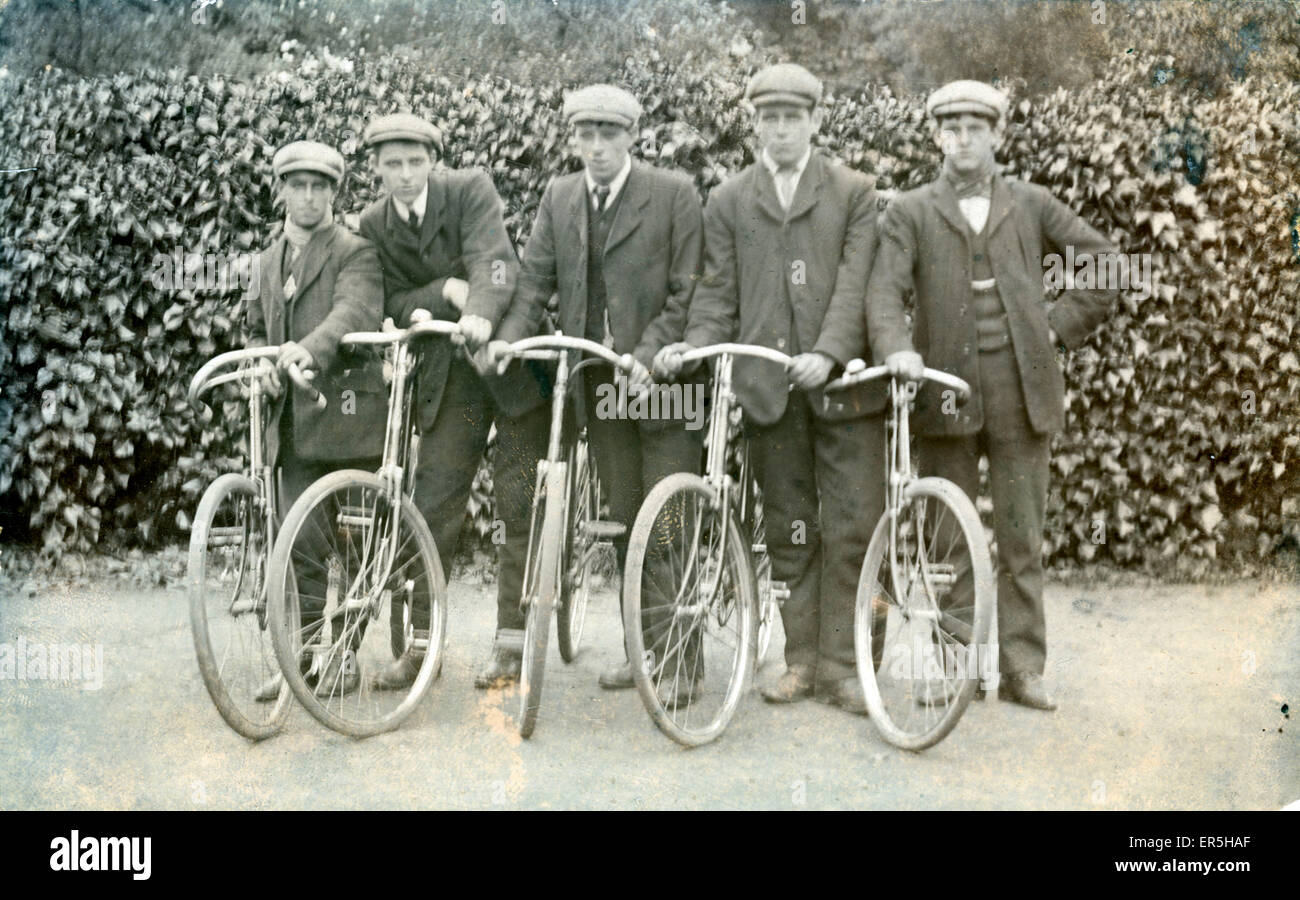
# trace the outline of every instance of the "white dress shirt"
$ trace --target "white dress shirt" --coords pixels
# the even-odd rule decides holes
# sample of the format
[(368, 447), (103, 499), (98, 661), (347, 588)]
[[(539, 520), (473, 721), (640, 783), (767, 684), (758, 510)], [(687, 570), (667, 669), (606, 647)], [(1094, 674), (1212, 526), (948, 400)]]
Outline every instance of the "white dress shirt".
[(983, 197), (968, 197), (958, 199), (959, 208), (975, 233), (980, 233), (986, 224), (990, 210), (990, 199)]
[(427, 180), (420, 194), (417, 198), (409, 207), (394, 196), (393, 199), (394, 205), (400, 217), (405, 221), (409, 222), (411, 210), (423, 221), (427, 205), (428, 185)]
[[(625, 159), (624, 165), (608, 186), (609, 194), (605, 201), (605, 208), (609, 208), (614, 202), (629, 177), (631, 166), (631, 158), (630, 153)], [(600, 186), (591, 175), (589, 171), (585, 171), (586, 182), (594, 211), (597, 202), (596, 189)]]
[(762, 151), (761, 158), (762, 163), (772, 175), (777, 190), (778, 198), (784, 209), (788, 210), (792, 202), (802, 175), (810, 159), (812, 150), (811, 145), (800, 160), (795, 164), (793, 174), (788, 176), (781, 173), (779, 167), (769, 154), (766, 148)]

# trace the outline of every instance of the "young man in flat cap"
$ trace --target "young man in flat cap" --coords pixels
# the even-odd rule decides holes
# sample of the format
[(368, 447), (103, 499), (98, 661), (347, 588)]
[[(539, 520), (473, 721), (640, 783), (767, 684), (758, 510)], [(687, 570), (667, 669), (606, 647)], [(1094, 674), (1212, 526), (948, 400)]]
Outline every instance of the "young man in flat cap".
[[(568, 94), (562, 110), (584, 170), (555, 179), (546, 189), (524, 254), (519, 285), (510, 308), (488, 352), (492, 358), (506, 342), (537, 334), (549, 297), (558, 293), (559, 330), (605, 344), (632, 361), (631, 390), (652, 385), (649, 370), (660, 347), (681, 340), (688, 306), (702, 258), (702, 225), (699, 199), (689, 177), (632, 161), (631, 152), (642, 107), (632, 95), (617, 87), (596, 84)], [(609, 503), (609, 518), (630, 529), (646, 493), (662, 478), (674, 472), (699, 470), (703, 430), (679, 416), (655, 420), (608, 417), (597, 398), (615, 393), (615, 374), (607, 364), (584, 370), (576, 407), (586, 426), (596, 468)], [(518, 606), (519, 571), (507, 582), (504, 564), (498, 626), (523, 628)], [(630, 688), (635, 683), (622, 653), (617, 663), (602, 673), (598, 682), (607, 689)], [(615, 541), (620, 568), (626, 558), (627, 532)], [(517, 658), (492, 663), (518, 673)], [(530, 460), (546, 453), (544, 432)], [(527, 535), (526, 520), (506, 532)], [(704, 382), (691, 382), (686, 388), (704, 394)], [(666, 699), (674, 703), (688, 703), (693, 697), (684, 695)]]
[(779, 350), (795, 357), (789, 372), (764, 361), (738, 359), (734, 365), (736, 392), (745, 413), (750, 451), (763, 496), (767, 543), (775, 579), (785, 582), (791, 592), (782, 609), (787, 670), (762, 692), (770, 702), (791, 702), (811, 697), (856, 713), (866, 713), (855, 665), (853, 623), (857, 580), (869, 537), (883, 507), (883, 395), (877, 387), (833, 400), (820, 391), (837, 368), (867, 352), (864, 292), (876, 241), (877, 199), (867, 177), (812, 151), (812, 138), (820, 126), (821, 82), (800, 66), (782, 63), (755, 73), (747, 88), (760, 149), (759, 160), (712, 191), (705, 212), (705, 273), (692, 301), (684, 344), (665, 348), (657, 364), (670, 372), (679, 368), (682, 348), (734, 340)]
[[(503, 222), (503, 205), (487, 173), (477, 169), (461, 171), (434, 168), (442, 137), (434, 126), (409, 113), (381, 116), (370, 123), (362, 136), (387, 193), (362, 212), (360, 231), (378, 247), (386, 294), (385, 311), (401, 328), (409, 324), (412, 311), (426, 309), (437, 319), (459, 322), (459, 341), (431, 340), (420, 372), (417, 417), (421, 433), (414, 500), (429, 525), (445, 568), (451, 564), (466, 514), (466, 504), (497, 410), (519, 414), (544, 402), (542, 387), (525, 369), (511, 384), (483, 378), (468, 354), (486, 344), (508, 306), (515, 287), (519, 265)], [(401, 689), (413, 682), (420, 660), (405, 655), (374, 680), (376, 689)], [(427, 630), (428, 609), (412, 609), (413, 628)]]
[[(383, 281), (375, 247), (333, 221), (332, 203), (344, 173), (344, 159), (333, 147), (301, 140), (279, 149), (272, 162), (286, 214), (282, 235), (260, 254), (258, 286), (245, 300), (249, 347), (280, 345), (275, 367), (264, 374), (264, 383), (275, 400), (266, 424), (266, 460), (280, 474), (279, 509), (282, 516), (312, 482), (339, 468), (374, 468), (382, 451), (382, 427), (385, 417), (385, 392), (380, 361), (339, 348), (342, 336), (348, 332), (376, 330), (383, 320)], [(303, 564), (297, 574), (305, 622), (319, 621), (324, 602), (326, 575)], [(317, 374), (313, 384), (326, 396), (327, 407), (320, 411), (304, 392), (279, 374), (290, 364)], [(321, 688), (355, 690), (359, 678), (354, 668), (341, 679), (331, 676), (318, 679)], [(259, 691), (259, 700), (273, 701), (279, 693), (279, 677)], [(349, 389), (357, 402), (347, 408), (339, 401)]]
[[(1044, 302), (1043, 248), (1073, 246), (1077, 257), (1115, 252), (1109, 242), (1042, 187), (1001, 177), (994, 160), (1007, 109), (1007, 98), (990, 84), (957, 80), (932, 93), (927, 105), (944, 158), (942, 175), (932, 183), (897, 196), (886, 213), (878, 256), (867, 292), (872, 349), (896, 374), (918, 379), (923, 364), (957, 375), (972, 385), (972, 398), (960, 408), (933, 385), (919, 390), (912, 428), (919, 437), (921, 470), (953, 480), (974, 500), (979, 490), (979, 455), (988, 457), (998, 555), (999, 698), (1050, 711), (1056, 706), (1042, 684), (1046, 653), (1041, 547), (1048, 482), (1050, 435), (1064, 425), (1064, 381), (1055, 356), (1057, 347), (1077, 348), (1106, 317), (1116, 291), (1068, 289), (1050, 309)], [(973, 585), (967, 572), (946, 601), (955, 608), (970, 607)], [(914, 292), (914, 322), (910, 331), (904, 315), (904, 296)]]

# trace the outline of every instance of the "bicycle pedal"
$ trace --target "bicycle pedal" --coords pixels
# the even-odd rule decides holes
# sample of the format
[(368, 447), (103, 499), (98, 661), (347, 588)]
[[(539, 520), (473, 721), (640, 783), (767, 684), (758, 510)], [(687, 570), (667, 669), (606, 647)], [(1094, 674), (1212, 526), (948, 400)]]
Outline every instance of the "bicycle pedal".
[(770, 591), (772, 596), (780, 602), (787, 600), (791, 594), (790, 590), (784, 581), (772, 581), (770, 584)]
[(621, 523), (601, 520), (589, 520), (581, 524), (581, 530), (583, 534), (597, 540), (612, 540), (623, 536), (627, 530), (626, 526)]

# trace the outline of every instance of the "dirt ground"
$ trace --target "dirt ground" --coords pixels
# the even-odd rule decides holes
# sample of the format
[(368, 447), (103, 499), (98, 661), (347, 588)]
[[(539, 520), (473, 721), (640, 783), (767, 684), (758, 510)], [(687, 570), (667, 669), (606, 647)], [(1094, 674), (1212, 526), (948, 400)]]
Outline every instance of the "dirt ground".
[[(1300, 585), (1245, 581), (1223, 586), (1193, 585), (1108, 587), (1049, 586), (1046, 601), (1049, 629), (1048, 679), (1062, 707), (1051, 714), (989, 700), (973, 704), (952, 736), (919, 755), (891, 748), (865, 720), (813, 703), (777, 708), (749, 693), (722, 739), (701, 749), (683, 750), (654, 729), (635, 692), (602, 692), (595, 675), (622, 650), (616, 598), (608, 592), (593, 599), (582, 654), (565, 666), (552, 643), (541, 720), (531, 741), (520, 740), (503, 711), (515, 698), (472, 689), (472, 674), (491, 644), (493, 587), (452, 584), (448, 649), (443, 674), (415, 715), (394, 733), (358, 742), (327, 731), (296, 708), (281, 735), (254, 745), (229, 730), (211, 705), (196, 666), (184, 593), (178, 587), (144, 590), (106, 579), (92, 587), (28, 590), (0, 598), (0, 642), (102, 644), (102, 686), (97, 690), (40, 680), (0, 679), (0, 809), (464, 808), (1277, 809), (1300, 798), (1300, 731), (1293, 713), (1300, 696)], [(779, 633), (759, 679), (779, 672)]]

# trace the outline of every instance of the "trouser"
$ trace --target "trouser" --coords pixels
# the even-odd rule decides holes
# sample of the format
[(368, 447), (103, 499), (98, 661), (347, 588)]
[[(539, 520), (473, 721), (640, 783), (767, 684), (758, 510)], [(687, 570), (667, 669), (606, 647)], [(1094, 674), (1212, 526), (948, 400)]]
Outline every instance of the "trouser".
[(816, 418), (803, 390), (792, 390), (784, 414), (774, 425), (747, 425), (750, 457), (762, 493), (766, 541), (774, 580), (785, 582), (790, 593), (782, 609), (787, 666), (809, 666), (818, 682), (829, 683), (855, 675), (854, 616), (857, 585), (867, 546), (884, 504), (884, 419), (880, 415), (840, 422)]
[[(1042, 596), (1044, 577), (1041, 551), (1049, 473), (1050, 436), (1036, 432), (1029, 421), (1013, 347), (1009, 346), (979, 355), (979, 390), (984, 416), (983, 428), (976, 434), (953, 437), (923, 437), (919, 441), (921, 471), (953, 481), (974, 501), (979, 491), (979, 455), (987, 455), (998, 553), (997, 608), (1000, 671), (1004, 674), (1043, 674), (1046, 654), (1045, 619)], [(945, 606), (966, 610), (973, 605), (973, 582), (968, 565), (964, 567)]]

